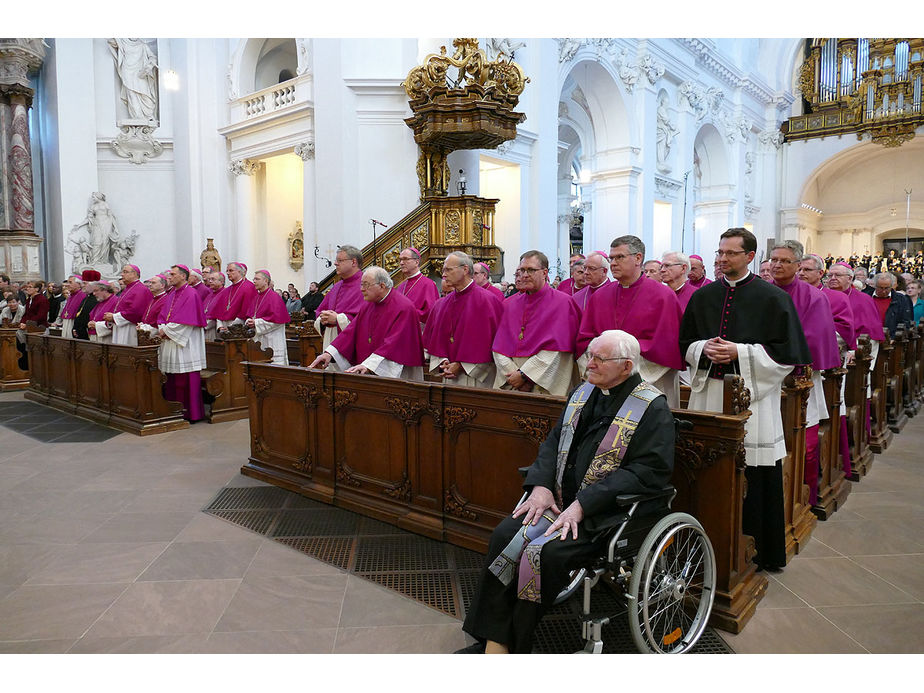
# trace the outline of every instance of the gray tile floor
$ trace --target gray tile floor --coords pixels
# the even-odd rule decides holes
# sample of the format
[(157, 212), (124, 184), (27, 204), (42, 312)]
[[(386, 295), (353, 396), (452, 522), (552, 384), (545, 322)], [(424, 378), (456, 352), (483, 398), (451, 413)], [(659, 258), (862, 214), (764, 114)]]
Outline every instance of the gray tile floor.
[[(237, 473), (249, 447), (248, 424), (243, 421), (216, 425), (197, 424), (188, 429), (145, 438), (124, 434), (93, 442), (42, 442), (22, 431), (0, 426), (0, 653), (447, 653), (466, 644), (458, 619), (201, 511), (223, 486), (260, 484)], [(770, 590), (743, 634), (721, 636), (738, 653), (904, 653), (924, 651), (918, 634), (924, 624), (924, 485), (924, 414), (912, 419), (884, 455), (877, 456), (870, 475), (854, 486), (845, 508), (817, 528), (806, 549), (782, 573), (770, 576)], [(19, 393), (0, 394), (0, 407), (26, 402)]]

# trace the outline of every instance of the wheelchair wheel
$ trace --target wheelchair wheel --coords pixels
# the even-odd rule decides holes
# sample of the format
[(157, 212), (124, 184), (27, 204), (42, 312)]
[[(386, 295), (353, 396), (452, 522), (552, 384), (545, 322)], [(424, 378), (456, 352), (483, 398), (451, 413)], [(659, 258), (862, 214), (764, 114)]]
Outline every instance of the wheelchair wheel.
[(672, 513), (658, 522), (647, 535), (636, 557), (628, 590), (629, 624), (633, 639), (640, 652), (679, 654), (692, 649), (705, 629), (712, 607), (715, 590), (715, 560), (712, 546), (700, 523), (690, 515), (683, 513)]

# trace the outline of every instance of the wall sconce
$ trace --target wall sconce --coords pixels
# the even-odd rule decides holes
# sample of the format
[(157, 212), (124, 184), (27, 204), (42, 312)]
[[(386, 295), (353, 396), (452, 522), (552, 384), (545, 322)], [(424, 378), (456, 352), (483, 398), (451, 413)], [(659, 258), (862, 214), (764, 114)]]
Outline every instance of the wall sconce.
[(463, 169), (459, 169), (459, 178), (457, 184), (458, 191), (460, 196), (464, 196), (466, 191), (467, 180), (464, 174)]
[(167, 69), (164, 74), (164, 88), (170, 91), (178, 91), (180, 88), (179, 74), (173, 69)]

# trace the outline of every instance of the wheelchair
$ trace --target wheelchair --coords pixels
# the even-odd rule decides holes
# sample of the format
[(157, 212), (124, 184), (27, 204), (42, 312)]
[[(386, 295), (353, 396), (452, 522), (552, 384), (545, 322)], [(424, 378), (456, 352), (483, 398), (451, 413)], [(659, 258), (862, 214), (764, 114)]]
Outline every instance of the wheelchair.
[[(569, 581), (556, 598), (554, 605), (561, 604), (583, 587), (582, 636), (587, 643), (579, 653), (598, 654), (603, 652), (602, 628), (626, 611), (633, 641), (640, 653), (680, 654), (692, 650), (705, 629), (711, 612), (715, 593), (716, 571), (713, 547), (701, 524), (689, 514), (669, 511), (676, 492), (672, 485), (652, 494), (619, 496), (616, 501), (623, 510), (595, 533), (608, 535), (607, 552), (589, 565), (572, 570)], [(614, 613), (593, 616), (591, 608), (591, 589), (605, 579), (619, 596), (625, 608)], [(517, 507), (527, 498), (525, 492)]]

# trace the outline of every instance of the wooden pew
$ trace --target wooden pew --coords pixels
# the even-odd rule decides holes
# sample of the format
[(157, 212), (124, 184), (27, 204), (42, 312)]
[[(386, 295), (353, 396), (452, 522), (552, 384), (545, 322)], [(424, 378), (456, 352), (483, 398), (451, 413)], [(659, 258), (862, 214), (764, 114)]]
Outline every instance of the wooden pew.
[(917, 325), (918, 340), (916, 345), (913, 370), (915, 386), (912, 390), (912, 396), (919, 406), (924, 407), (924, 317)]
[(840, 438), (841, 416), (840, 412), (841, 396), (840, 392), (842, 379), (846, 376), (847, 370), (842, 367), (824, 371), (823, 387), (829, 418), (822, 421), (819, 428), (819, 460), (820, 464), (818, 498), (816, 505), (812, 507), (812, 511), (819, 520), (828, 520), (836, 510), (842, 507), (852, 487), (846, 478), (841, 457)]
[(817, 522), (809, 504), (809, 488), (804, 482), (806, 408), (810, 392), (813, 386), (810, 367), (806, 366), (803, 373), (791, 373), (785, 379), (782, 387), (781, 410), (787, 453), (783, 460), (782, 466), (786, 547), (786, 560), (787, 564), (795, 554), (805, 547)]
[[(870, 378), (870, 389), (871, 431), (869, 437), (869, 446), (873, 453), (880, 454), (886, 450), (893, 437), (894, 433), (888, 426), (888, 403), (889, 377), (893, 348), (891, 341), (887, 339), (880, 342), (879, 351)], [(864, 469), (861, 475), (866, 474)]]
[[(323, 350), (323, 336), (314, 329), (313, 322), (307, 321), (292, 329), (293, 338), (297, 341), (297, 355), (296, 362), (305, 367), (312, 363)], [(290, 363), (292, 363), (292, 353), (290, 350)]]
[(855, 362), (847, 367), (847, 378), (844, 398), (847, 412), (848, 432), (852, 472), (849, 479), (856, 482), (867, 473), (873, 461), (873, 442), (867, 434), (866, 422), (867, 392), (867, 382), (871, 375), (869, 371), (871, 359), (871, 341), (868, 335), (863, 334), (859, 337), (855, 356)]
[(158, 367), (157, 346), (130, 347), (34, 334), (29, 334), (27, 340), (31, 369), (31, 382), (26, 398), (111, 427), (138, 435), (149, 435), (189, 427), (189, 422), (182, 418), (182, 403), (164, 400), (162, 388), (165, 379)]
[[(493, 527), (510, 511), (522, 492), (518, 468), (529, 464), (563, 410), (563, 399), (526, 393), (496, 391), (249, 363), (245, 367), (250, 388), (251, 454), (241, 473), (328, 503), (332, 503), (430, 537), (484, 552)], [(729, 388), (728, 415), (680, 410), (674, 413), (693, 426), (679, 434), (673, 482), (679, 492), (673, 508), (691, 512), (703, 523), (716, 551), (718, 589), (711, 623), (717, 627), (739, 633), (768, 587), (766, 578), (755, 571), (753, 539), (740, 532), (744, 490), (744, 423), (749, 414), (746, 390)]]
[(17, 346), (17, 328), (10, 325), (5, 319), (0, 331), (0, 392), (26, 389), (29, 384), (29, 370), (20, 368), (18, 363), (21, 353)]
[(917, 385), (916, 361), (918, 354), (918, 345), (920, 338), (920, 333), (918, 325), (913, 324), (905, 331), (906, 341), (903, 363), (903, 384), (902, 388), (904, 413), (908, 417), (914, 417), (919, 411), (921, 406), (916, 397)]
[(905, 349), (907, 342), (904, 325), (900, 325), (892, 339), (892, 349), (888, 365), (889, 371), (887, 383), (887, 424), (892, 433), (900, 433), (909, 420), (904, 408), (904, 400), (903, 396)]
[(242, 325), (232, 325), (226, 333), (220, 334), (217, 342), (206, 342), (206, 369), (202, 371), (202, 380), (208, 403), (207, 419), (211, 424), (248, 418), (248, 389), (245, 379), (244, 361), (267, 362), (272, 359), (272, 349), (261, 349), (259, 345), (251, 339), (254, 333), (252, 328), (247, 328)]

